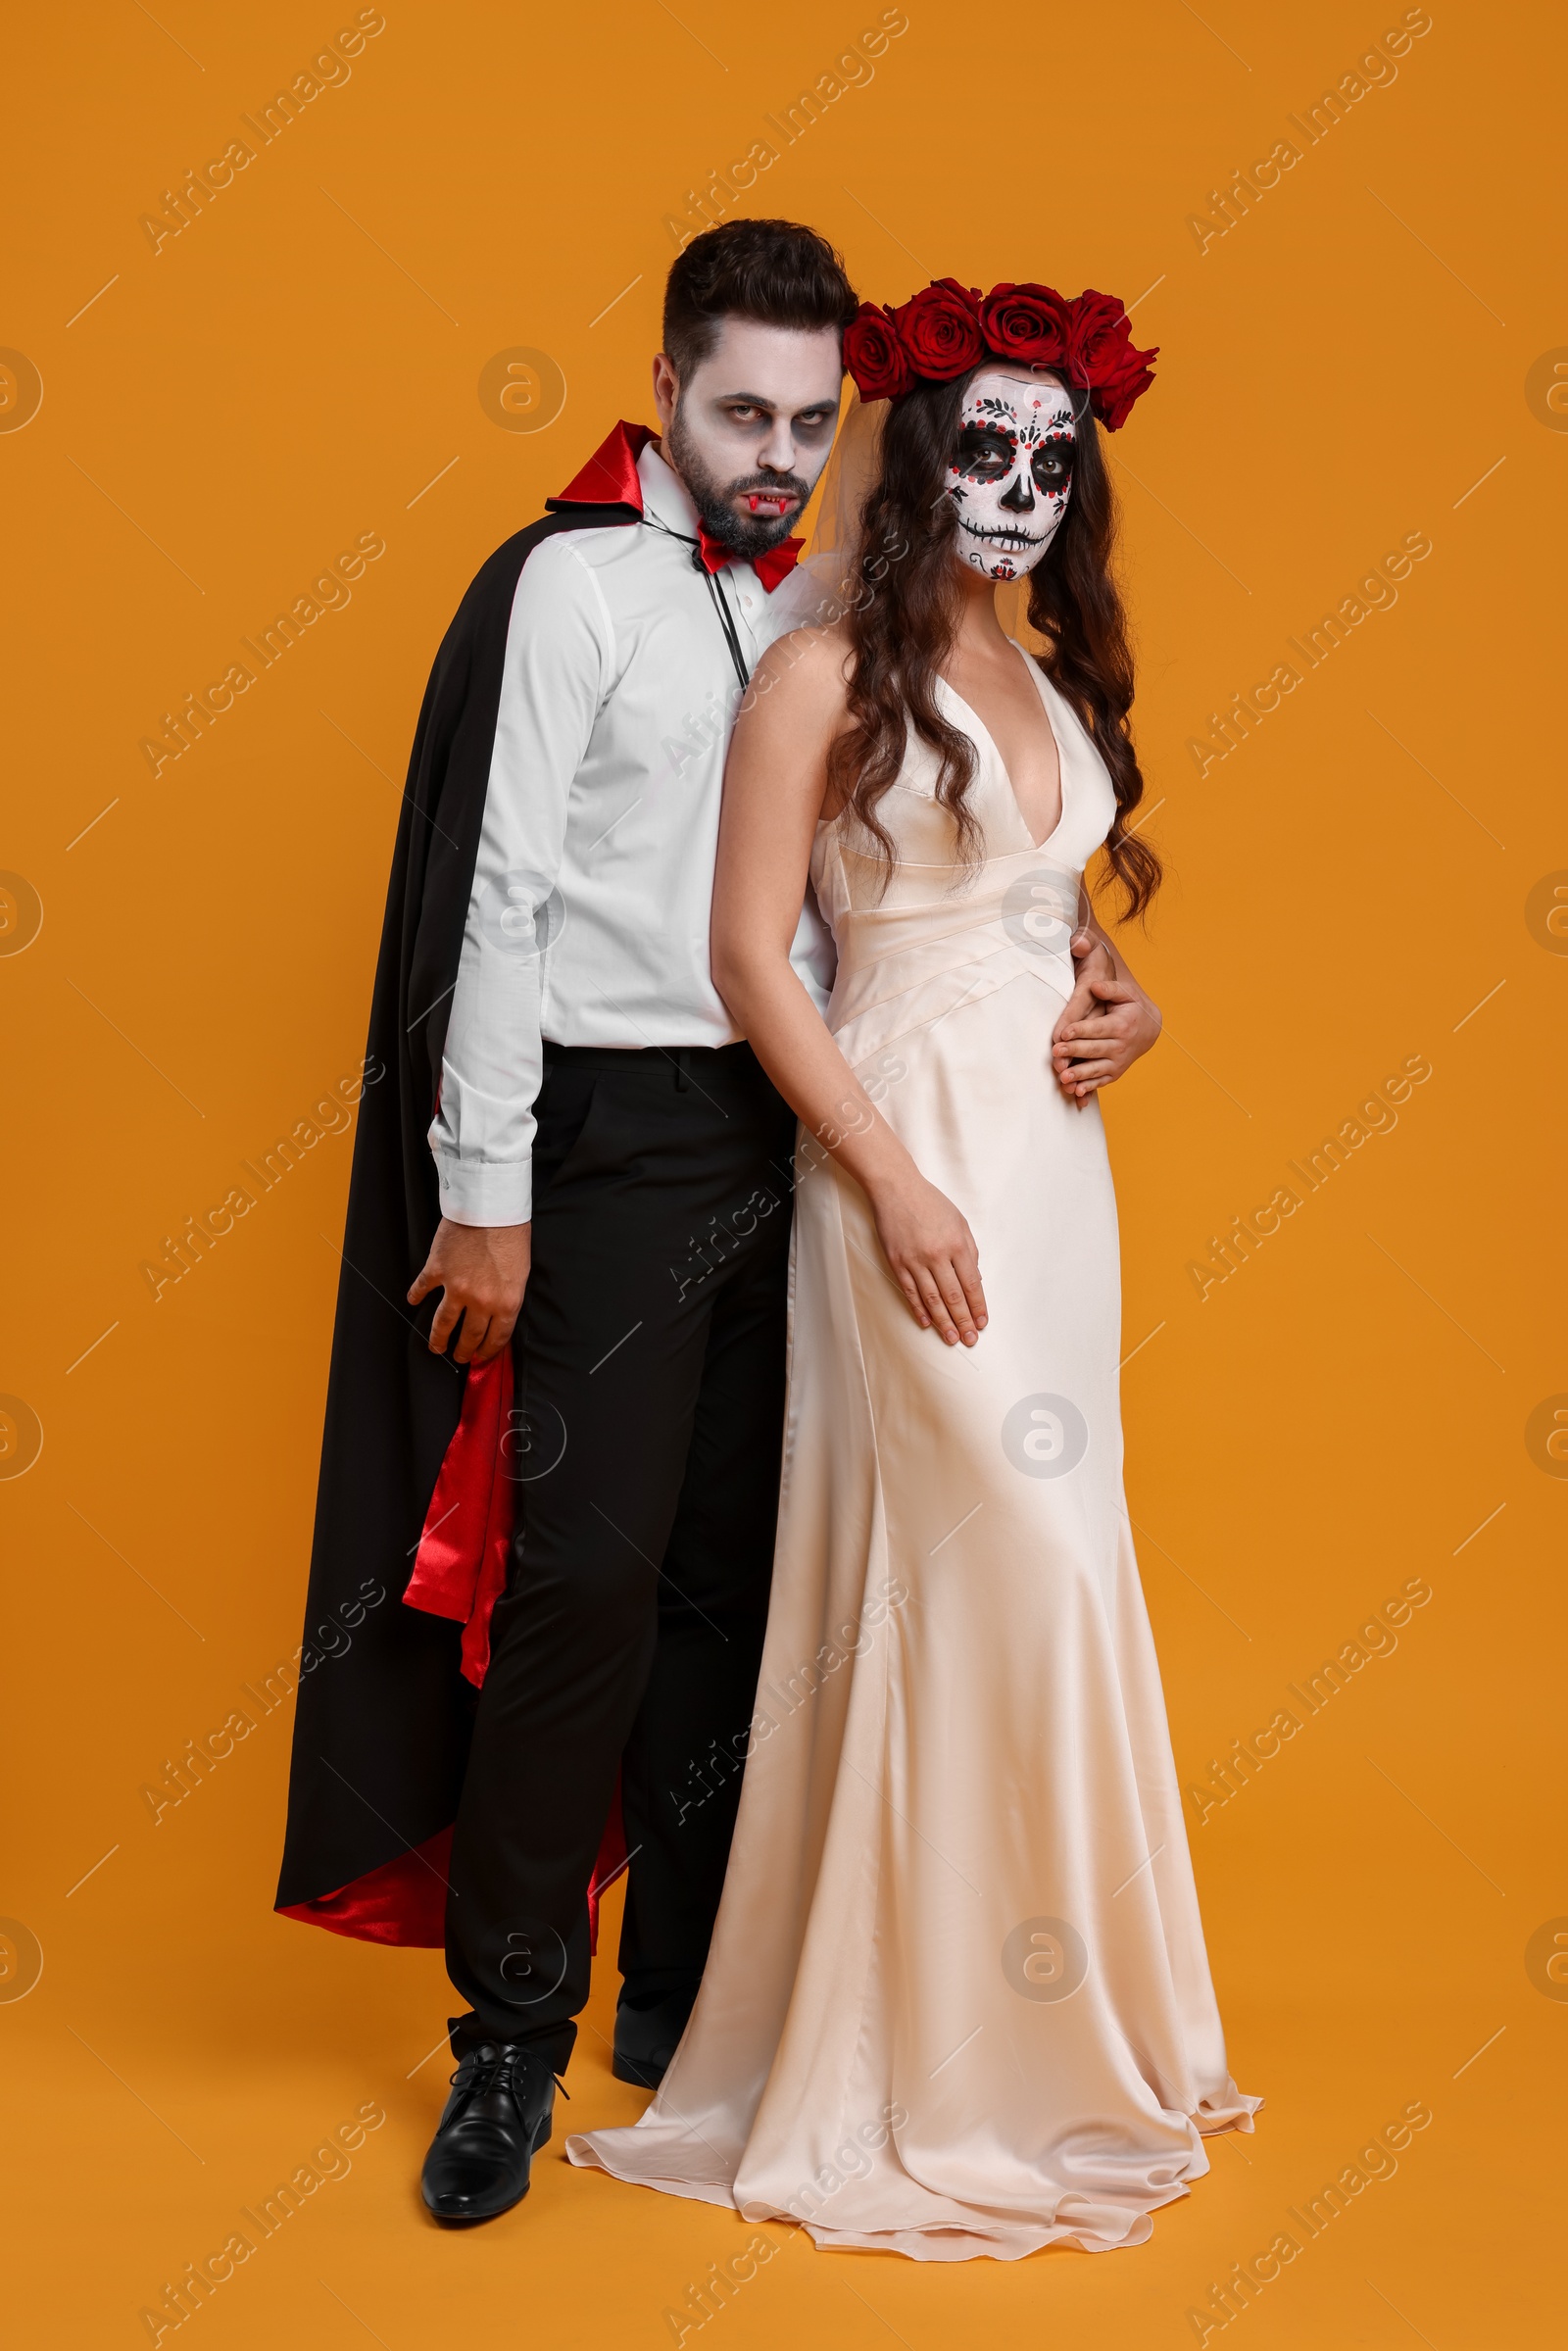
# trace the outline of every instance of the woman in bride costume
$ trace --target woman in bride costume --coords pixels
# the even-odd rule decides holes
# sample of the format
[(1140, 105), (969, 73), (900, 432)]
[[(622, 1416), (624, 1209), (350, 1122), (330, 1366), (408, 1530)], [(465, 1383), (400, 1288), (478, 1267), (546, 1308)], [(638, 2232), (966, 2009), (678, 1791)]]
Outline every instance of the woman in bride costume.
[[(1017, 2258), (1053, 2242), (1097, 2252), (1145, 2240), (1152, 2213), (1207, 2170), (1202, 2134), (1250, 2127), (1256, 2104), (1231, 2082), (1204, 1948), (1158, 1674), (1122, 1493), (1117, 1214), (1096, 1093), (1154, 1041), (1159, 1019), (1087, 910), (1081, 876), (1094, 856), (1141, 912), (1160, 869), (1128, 823), (1144, 790), (1127, 724), (1133, 676), (1110, 561), (1114, 514), (1097, 422), (1114, 430), (1152, 377), (1115, 300), (1006, 284), (984, 299), (946, 279), (894, 313), (863, 308), (844, 354), (864, 404), (845, 440), (872, 452), (858, 528), (836, 560), (842, 599), (766, 654), (737, 727), (728, 764), (712, 933), (714, 980), (800, 1121), (787, 1443), (770, 1617), (730, 1868), (700, 1999), (659, 2093), (638, 2126), (572, 2137), (570, 2158), (650, 2186), (806, 2226), (821, 2247), (894, 2249), (918, 2259)], [(788, 961), (808, 872), (838, 943), (838, 980), (824, 1025)], [(999, 623), (999, 584), (1026, 578), (1034, 659)]]

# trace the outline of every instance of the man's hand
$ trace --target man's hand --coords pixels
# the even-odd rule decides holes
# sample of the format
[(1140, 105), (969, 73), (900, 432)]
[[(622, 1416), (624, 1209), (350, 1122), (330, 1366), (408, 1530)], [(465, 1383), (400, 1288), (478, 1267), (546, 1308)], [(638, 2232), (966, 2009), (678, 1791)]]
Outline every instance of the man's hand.
[(455, 1330), (463, 1324), (454, 1355), (459, 1364), (488, 1363), (509, 1344), (522, 1302), (531, 1263), (531, 1224), (492, 1227), (469, 1226), (441, 1220), (425, 1265), (408, 1293), (409, 1303), (416, 1306), (435, 1289), (444, 1292), (427, 1343), (432, 1353), (444, 1354)]
[(1156, 1042), (1162, 1025), (1158, 1010), (1130, 978), (1117, 977), (1114, 959), (1105, 945), (1091, 932), (1083, 930), (1072, 941), (1072, 953), (1079, 961), (1078, 983), (1053, 1033), (1052, 1056), (1054, 1075), (1066, 1098), (1079, 1106), (1102, 1085), (1124, 1074), (1131, 1064)]

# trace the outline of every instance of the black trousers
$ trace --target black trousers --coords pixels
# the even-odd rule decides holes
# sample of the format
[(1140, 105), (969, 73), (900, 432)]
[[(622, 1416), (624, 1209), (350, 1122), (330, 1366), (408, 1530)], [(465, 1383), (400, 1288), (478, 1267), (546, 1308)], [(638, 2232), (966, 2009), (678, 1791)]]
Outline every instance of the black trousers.
[(586, 1887), (619, 1775), (630, 1864), (621, 1946), (622, 2000), (638, 2006), (696, 1993), (721, 1890), (760, 1660), (775, 1531), (783, 1419), (786, 1294), (794, 1118), (745, 1045), (669, 1052), (549, 1048), (537, 1113), (532, 1270), (514, 1342), (516, 1381), (512, 1465), (520, 1504), (508, 1587), (498, 1601), (453, 1848), (447, 1925), (448, 1973), (471, 2010), (451, 2023), (457, 2055), (485, 2038), (529, 2041), (563, 2071), (590, 1984)]

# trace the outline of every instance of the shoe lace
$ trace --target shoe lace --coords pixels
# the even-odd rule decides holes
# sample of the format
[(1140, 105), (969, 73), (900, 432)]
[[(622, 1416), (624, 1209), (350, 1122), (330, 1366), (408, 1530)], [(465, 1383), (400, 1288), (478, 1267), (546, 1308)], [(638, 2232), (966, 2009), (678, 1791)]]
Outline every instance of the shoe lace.
[[(455, 2107), (444, 2128), (456, 2122), (474, 2101), (498, 2087), (506, 2088), (520, 2121), (525, 2120), (516, 2077), (519, 2069), (530, 2063), (530, 2054), (521, 2045), (498, 2047), (493, 2055), (464, 2060), (449, 2079), (451, 2087), (462, 2086), (466, 2094)], [(552, 2075), (557, 2087), (569, 2101), (569, 2096), (559, 2075)], [(470, 2068), (465, 2081), (465, 2067)]]

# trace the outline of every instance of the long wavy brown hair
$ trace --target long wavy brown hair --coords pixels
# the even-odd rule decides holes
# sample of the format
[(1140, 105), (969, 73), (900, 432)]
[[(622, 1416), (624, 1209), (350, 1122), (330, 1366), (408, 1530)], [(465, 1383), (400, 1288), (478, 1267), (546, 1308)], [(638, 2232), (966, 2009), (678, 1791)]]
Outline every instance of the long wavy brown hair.
[[(858, 577), (844, 623), (852, 653), (847, 687), (849, 722), (829, 750), (828, 780), (833, 800), (851, 808), (892, 870), (896, 851), (876, 812), (903, 766), (909, 727), (940, 759), (937, 796), (954, 819), (961, 857), (974, 860), (980, 834), (967, 799), (976, 761), (971, 740), (945, 717), (934, 688), (954, 643), (960, 610), (954, 548), (957, 512), (945, 492), (968, 378), (917, 386), (891, 404), (883, 428), (880, 475), (863, 504)], [(1145, 789), (1128, 719), (1136, 683), (1124, 611), (1112, 569), (1117, 509), (1098, 430), (1085, 395), (1074, 391), (1076, 443), (1072, 490), (1066, 514), (1045, 557), (1030, 576), (1028, 619), (1047, 647), (1034, 658), (1089, 731), (1110, 774), (1117, 808), (1104, 852), (1126, 901), (1121, 920), (1145, 913), (1163, 870), (1156, 853), (1127, 828)]]

